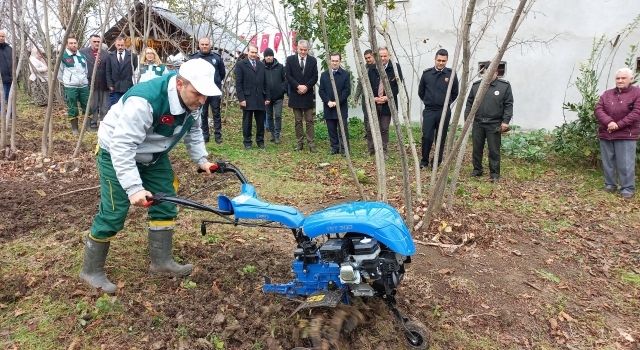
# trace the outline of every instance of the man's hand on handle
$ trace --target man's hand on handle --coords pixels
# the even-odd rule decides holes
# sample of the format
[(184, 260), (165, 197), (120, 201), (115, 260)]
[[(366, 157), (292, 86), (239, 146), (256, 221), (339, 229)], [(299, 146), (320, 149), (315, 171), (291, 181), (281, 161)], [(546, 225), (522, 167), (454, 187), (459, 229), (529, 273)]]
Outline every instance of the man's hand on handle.
[(146, 207), (150, 204), (148, 204), (148, 199), (146, 198), (152, 198), (153, 194), (150, 192), (146, 190), (142, 190), (137, 192), (130, 196), (129, 197), (130, 203), (135, 206), (142, 207)]

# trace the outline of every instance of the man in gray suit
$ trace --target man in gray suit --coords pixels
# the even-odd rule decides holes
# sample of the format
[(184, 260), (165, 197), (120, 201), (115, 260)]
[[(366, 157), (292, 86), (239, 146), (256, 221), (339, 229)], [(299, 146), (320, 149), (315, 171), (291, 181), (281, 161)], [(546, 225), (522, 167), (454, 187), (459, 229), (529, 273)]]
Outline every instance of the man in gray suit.
[(106, 74), (107, 84), (110, 91), (110, 106), (116, 103), (120, 98), (129, 88), (133, 86), (133, 73), (137, 67), (138, 62), (136, 55), (125, 49), (125, 38), (121, 36), (115, 40), (116, 51), (109, 54), (106, 65)]
[(308, 55), (309, 45), (308, 41), (304, 40), (299, 40), (297, 48), (297, 53), (286, 58), (285, 73), (289, 86), (289, 105), (293, 110), (295, 118), (295, 130), (297, 142), (296, 150), (303, 150), (305, 135), (303, 131), (303, 120), (306, 127), (306, 137), (308, 146), (310, 152), (315, 152), (314, 137), (315, 97), (315, 85), (318, 80), (318, 74), (317, 61), (315, 57)]

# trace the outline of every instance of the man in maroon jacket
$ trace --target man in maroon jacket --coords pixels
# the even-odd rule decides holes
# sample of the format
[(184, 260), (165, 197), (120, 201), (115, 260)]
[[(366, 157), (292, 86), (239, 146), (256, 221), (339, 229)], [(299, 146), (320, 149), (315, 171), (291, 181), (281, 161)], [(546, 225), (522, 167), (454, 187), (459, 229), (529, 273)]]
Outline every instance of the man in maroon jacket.
[(605, 190), (609, 192), (616, 192), (619, 186), (621, 196), (626, 199), (631, 199), (635, 192), (635, 169), (636, 147), (640, 132), (640, 88), (631, 85), (634, 76), (632, 71), (628, 68), (620, 68), (615, 75), (616, 87), (604, 92), (595, 108), (595, 114), (599, 124), (598, 133), (600, 140), (600, 145), (605, 183)]

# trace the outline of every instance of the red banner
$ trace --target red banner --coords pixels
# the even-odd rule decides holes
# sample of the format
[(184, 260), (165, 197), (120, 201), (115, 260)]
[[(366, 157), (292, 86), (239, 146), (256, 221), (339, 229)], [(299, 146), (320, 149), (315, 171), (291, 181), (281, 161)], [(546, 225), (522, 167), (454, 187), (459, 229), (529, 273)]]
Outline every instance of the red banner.
[(262, 36), (261, 40), (260, 51), (261, 53), (265, 51), (268, 47), (269, 40), (270, 34), (267, 34), (263, 33)]
[(291, 32), (290, 31), (292, 46), (292, 50), (294, 53), (297, 52), (297, 48), (296, 33), (295, 31)]
[(257, 46), (257, 34), (255, 35), (251, 38), (250, 43), (252, 45)]
[(274, 48), (275, 52), (278, 52), (278, 49), (282, 39), (282, 34), (280, 31), (279, 33), (275, 33), (274, 38)]

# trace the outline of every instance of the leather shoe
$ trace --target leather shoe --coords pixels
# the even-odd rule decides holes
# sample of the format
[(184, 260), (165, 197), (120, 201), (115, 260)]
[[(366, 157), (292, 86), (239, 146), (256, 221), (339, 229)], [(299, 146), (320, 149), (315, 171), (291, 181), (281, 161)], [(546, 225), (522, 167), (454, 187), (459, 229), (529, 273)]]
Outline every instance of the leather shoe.
[(301, 145), (299, 145), (295, 147), (295, 151), (301, 151), (303, 150), (303, 146)]
[(491, 174), (490, 177), (490, 181), (493, 182), (498, 182), (500, 178), (500, 175), (498, 174)]
[(248, 150), (252, 148), (252, 146), (250, 145), (244, 145), (245, 150)]
[(215, 140), (216, 144), (221, 144), (222, 142), (222, 137), (217, 137), (216, 135)]
[(316, 146), (309, 146), (309, 152), (314, 153), (318, 152), (317, 151), (315, 147)]
[(483, 171), (473, 170), (471, 174), (472, 177), (479, 177), (483, 175)]
[(629, 200), (633, 198), (634, 197), (634, 193), (632, 192), (625, 192), (621, 193), (622, 198)]
[(205, 143), (209, 143), (210, 142), (210, 138), (209, 135), (203, 135), (204, 141)]

